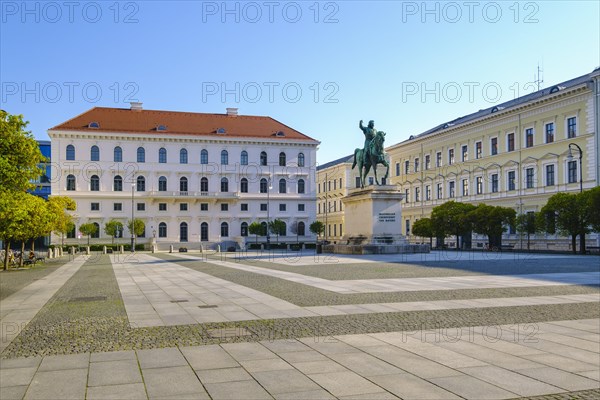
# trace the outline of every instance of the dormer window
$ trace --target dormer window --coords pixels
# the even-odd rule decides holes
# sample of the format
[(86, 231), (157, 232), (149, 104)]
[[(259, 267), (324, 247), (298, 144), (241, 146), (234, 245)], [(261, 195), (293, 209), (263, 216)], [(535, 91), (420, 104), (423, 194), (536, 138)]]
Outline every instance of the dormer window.
[(500, 107), (496, 106), (492, 108), (491, 113), (495, 113), (504, 109), (504, 107)]
[(226, 129), (224, 128), (218, 128), (216, 132), (218, 134), (226, 134)]
[(156, 127), (156, 131), (166, 131), (167, 129), (168, 128), (164, 125), (159, 125)]
[(282, 131), (277, 131), (279, 132), (275, 133), (275, 136), (280, 137), (284, 137), (285, 135), (286, 134)]
[(91, 122), (88, 124), (88, 128), (96, 128), (96, 129), (100, 127), (99, 123), (97, 122)]
[(563, 89), (563, 87), (556, 85), (558, 86), (553, 86), (550, 90), (550, 94), (556, 93), (557, 92)]

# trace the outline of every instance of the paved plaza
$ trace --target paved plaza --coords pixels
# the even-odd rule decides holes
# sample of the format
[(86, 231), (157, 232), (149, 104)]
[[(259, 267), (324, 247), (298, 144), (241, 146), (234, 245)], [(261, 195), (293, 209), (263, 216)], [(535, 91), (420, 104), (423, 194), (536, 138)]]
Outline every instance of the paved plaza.
[[(562, 394), (560, 398), (600, 398), (600, 257), (499, 254), (492, 260), (484, 253), (461, 253), (391, 256), (337, 256), (270, 254), (147, 254), (76, 257), (0, 301), (2, 332), (0, 347), (0, 399), (59, 399), (190, 398), (223, 399), (459, 399), (504, 399)], [(13, 273), (0, 275), (0, 279), (10, 279)]]

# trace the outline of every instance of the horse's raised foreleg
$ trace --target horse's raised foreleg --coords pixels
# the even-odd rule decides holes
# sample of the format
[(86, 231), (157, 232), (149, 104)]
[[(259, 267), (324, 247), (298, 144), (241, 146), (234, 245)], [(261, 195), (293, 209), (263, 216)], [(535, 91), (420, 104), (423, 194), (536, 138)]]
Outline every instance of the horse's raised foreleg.
[(374, 164), (373, 167), (374, 176), (376, 185), (379, 185), (379, 182), (377, 176), (377, 164)]

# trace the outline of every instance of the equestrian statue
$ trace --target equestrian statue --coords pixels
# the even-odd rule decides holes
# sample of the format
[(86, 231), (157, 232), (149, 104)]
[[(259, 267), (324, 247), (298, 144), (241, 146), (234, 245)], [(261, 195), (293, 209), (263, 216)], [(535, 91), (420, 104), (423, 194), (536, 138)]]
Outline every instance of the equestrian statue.
[(354, 158), (352, 168), (353, 170), (358, 164), (361, 188), (364, 188), (366, 178), (371, 168), (373, 169), (376, 185), (380, 185), (377, 176), (377, 164), (383, 164), (386, 168), (386, 172), (383, 179), (387, 179), (389, 172), (389, 164), (385, 158), (385, 153), (383, 144), (385, 139), (385, 132), (375, 130), (373, 120), (369, 121), (368, 126), (364, 127), (362, 119), (359, 123), (359, 128), (362, 130), (365, 137), (364, 149), (356, 148), (354, 154)]

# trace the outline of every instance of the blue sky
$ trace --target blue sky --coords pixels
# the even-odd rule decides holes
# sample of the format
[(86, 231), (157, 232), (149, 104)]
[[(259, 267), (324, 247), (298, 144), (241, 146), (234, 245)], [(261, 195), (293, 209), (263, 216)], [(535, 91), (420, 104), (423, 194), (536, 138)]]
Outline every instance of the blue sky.
[(47, 139), (46, 130), (94, 106), (128, 107), (131, 100), (143, 101), (144, 108), (223, 113), (226, 107), (238, 107), (241, 115), (268, 115), (322, 142), (317, 157), (321, 164), (350, 153), (364, 142), (357, 121), (375, 119), (377, 129), (387, 132), (386, 146), (397, 143), (438, 124), (532, 91), (539, 63), (545, 87), (588, 73), (600, 64), (599, 1), (496, 2), (346, 1), (331, 2), (297, 1), (223, 2), (219, 1), (27, 2), (2, 0), (1, 5), (0, 49), (0, 107), (11, 113), (25, 115), (36, 138)]

